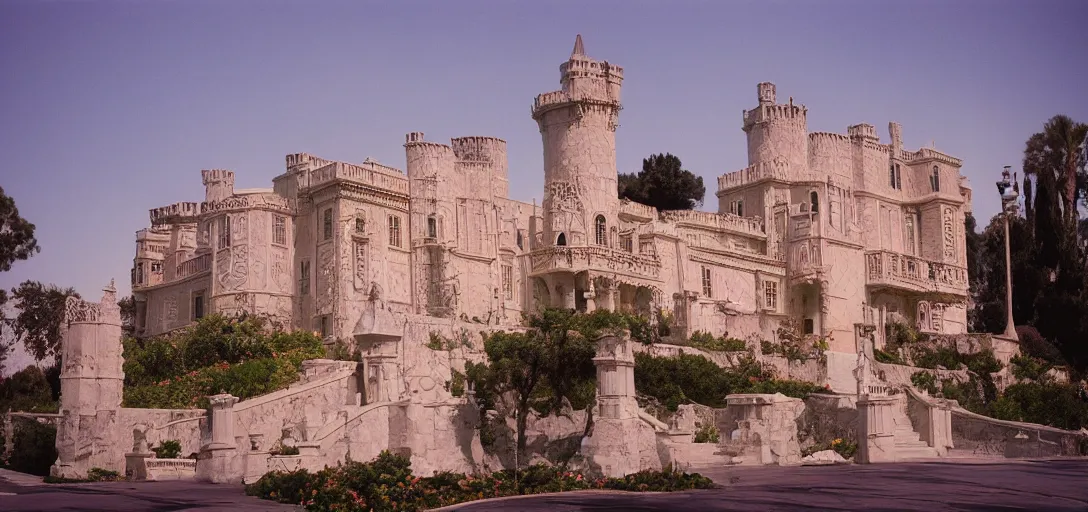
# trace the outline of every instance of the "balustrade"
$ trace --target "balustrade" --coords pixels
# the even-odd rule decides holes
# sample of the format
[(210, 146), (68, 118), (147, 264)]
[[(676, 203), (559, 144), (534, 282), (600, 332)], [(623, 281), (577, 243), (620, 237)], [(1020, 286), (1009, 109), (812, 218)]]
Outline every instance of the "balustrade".
[(926, 260), (918, 257), (887, 251), (872, 251), (866, 253), (866, 274), (868, 284), (892, 286), (920, 292), (931, 291), (966, 296), (967, 285), (967, 269), (956, 265)]

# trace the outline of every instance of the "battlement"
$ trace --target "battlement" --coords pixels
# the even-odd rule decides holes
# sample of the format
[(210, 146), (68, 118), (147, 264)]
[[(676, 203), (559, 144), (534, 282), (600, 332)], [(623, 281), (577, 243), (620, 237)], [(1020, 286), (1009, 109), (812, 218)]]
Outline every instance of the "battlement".
[(719, 231), (727, 231), (762, 238), (766, 238), (764, 220), (759, 217), (743, 217), (727, 213), (718, 213), (689, 210), (669, 210), (660, 212), (661, 221), (704, 228)]
[(875, 142), (879, 142), (879, 138), (877, 134), (875, 126), (867, 123), (861, 123), (847, 127), (847, 131), (848, 137), (852, 139), (860, 139)]
[(411, 132), (405, 135), (405, 144), (420, 143), (425, 142), (424, 136), (424, 132)]
[(360, 165), (355, 165), (342, 162), (332, 162), (309, 173), (308, 188), (315, 188), (336, 181), (341, 181), (353, 183), (383, 190), (405, 196), (409, 195), (409, 183), (404, 174), (396, 169), (369, 160)]
[(288, 171), (305, 164), (310, 163), (317, 167), (327, 165), (331, 161), (305, 153), (297, 153), (295, 154), (290, 154), (286, 156), (286, 167)]
[(803, 105), (794, 105), (792, 102), (788, 104), (769, 104), (761, 105), (755, 109), (742, 111), (743, 130), (747, 131), (757, 124), (761, 123), (785, 120), (796, 123), (802, 128), (807, 122), (807, 108)]
[(149, 210), (151, 224), (154, 226), (158, 225), (196, 222), (198, 217), (202, 212), (201, 203), (191, 202), (178, 202), (170, 205)]
[(787, 162), (778, 159), (768, 162), (762, 162), (737, 171), (724, 174), (718, 177), (718, 191), (721, 192), (729, 189), (751, 184), (766, 179), (779, 179), (784, 180), (789, 178), (789, 166)]
[(205, 186), (215, 183), (228, 183), (233, 186), (235, 175), (233, 171), (221, 169), (214, 169), (210, 170), (201, 170), (202, 181)]
[(900, 153), (899, 158), (905, 162), (912, 164), (925, 162), (931, 160), (947, 164), (958, 168), (962, 166), (962, 160), (958, 158), (951, 156), (932, 148), (922, 148), (914, 152), (903, 150)]
[(810, 142), (816, 144), (822, 143), (843, 144), (849, 144), (853, 141), (850, 136), (828, 132), (813, 132), (808, 134)]
[(477, 136), (455, 138), (451, 139), (453, 151), (458, 160), (467, 162), (471, 161), (484, 162), (493, 162), (506, 153), (506, 141), (495, 137)]

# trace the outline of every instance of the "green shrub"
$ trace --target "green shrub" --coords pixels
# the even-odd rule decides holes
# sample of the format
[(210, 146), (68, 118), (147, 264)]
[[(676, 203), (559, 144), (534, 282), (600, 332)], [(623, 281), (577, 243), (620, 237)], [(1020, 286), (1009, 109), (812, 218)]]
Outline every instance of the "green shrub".
[(699, 331), (694, 331), (685, 345), (702, 350), (709, 351), (732, 352), (741, 352), (747, 350), (747, 345), (745, 341), (738, 338), (716, 337), (707, 332)]
[(1012, 373), (1017, 379), (1039, 381), (1045, 379), (1049, 370), (1054, 367), (1044, 360), (1026, 355), (1018, 355), (1010, 359)]
[(160, 442), (158, 446), (152, 448), (152, 450), (156, 455), (157, 458), (164, 459), (175, 459), (179, 457), (181, 450), (181, 443), (177, 440), (166, 440)]
[(242, 320), (229, 320), (217, 314), (202, 319), (194, 326), (175, 333), (141, 341), (132, 339), (125, 340), (125, 361), (124, 366), (126, 385), (123, 398), (124, 407), (173, 409), (206, 407), (209, 394), (228, 393), (243, 399), (285, 388), (298, 379), (298, 372), (303, 360), (325, 358), (325, 349), (320, 338), (309, 331), (285, 332), (268, 332), (262, 320), (252, 317)]
[(42, 476), (48, 475), (51, 466), (56, 460), (58, 455), (55, 447), (56, 437), (56, 428), (51, 424), (43, 424), (36, 421), (21, 418), (13, 419), (14, 435), (14, 449), (9, 459), (1, 462), (0, 466), (19, 472)]
[(906, 365), (907, 363), (901, 358), (897, 352), (886, 352), (883, 350), (874, 348), (873, 353), (876, 361), (882, 363), (887, 364)]
[(993, 417), (1000, 419), (1041, 424), (1068, 430), (1077, 430), (1081, 428), (1088, 428), (1088, 403), (1080, 397), (1075, 385), (1046, 382), (1040, 382), (1011, 384), (1000, 397), (990, 405), (989, 412)]
[(931, 373), (923, 371), (918, 371), (911, 375), (911, 381), (915, 388), (920, 390), (924, 390), (930, 394), (935, 396), (939, 391), (936, 376)]
[(430, 477), (413, 476), (408, 457), (382, 452), (375, 460), (368, 462), (351, 462), (312, 473), (305, 470), (290, 472), (271, 472), (246, 487), (246, 494), (284, 503), (302, 505), (306, 510), (389, 511), (411, 511), (431, 509), (479, 499), (551, 492), (592, 489), (604, 489), (657, 492), (709, 488), (713, 483), (701, 475), (684, 473), (668, 467), (661, 471), (644, 471), (621, 478), (589, 478), (579, 473), (539, 464), (515, 472), (510, 470), (499, 471), (486, 476), (474, 476), (449, 472), (438, 473)]
[(694, 443), (718, 443), (720, 440), (720, 433), (718, 429), (715, 425), (703, 425), (695, 432), (694, 439)]

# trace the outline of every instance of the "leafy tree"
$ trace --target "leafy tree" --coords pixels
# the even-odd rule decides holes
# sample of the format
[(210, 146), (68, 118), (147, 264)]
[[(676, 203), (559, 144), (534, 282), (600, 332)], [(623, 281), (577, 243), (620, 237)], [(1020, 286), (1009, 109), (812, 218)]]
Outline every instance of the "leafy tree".
[(135, 326), (136, 308), (135, 301), (133, 296), (128, 296), (118, 300), (118, 305), (120, 309), (120, 313), (123, 335), (127, 337), (135, 337)]
[(27, 280), (12, 290), (12, 296), (16, 303), (17, 314), (11, 322), (15, 338), (21, 340), (28, 351), (39, 361), (57, 357), (60, 339), (60, 328), (64, 319), (66, 299), (70, 296), (79, 297), (73, 288), (62, 289), (52, 285), (44, 285), (40, 282)]
[(643, 160), (642, 170), (636, 174), (620, 174), (618, 178), (618, 194), (621, 199), (627, 199), (663, 210), (690, 210), (702, 205), (706, 191), (702, 178), (683, 168), (680, 159), (672, 154), (654, 154)]
[(592, 360), (596, 350), (595, 340), (603, 333), (611, 329), (626, 327), (627, 320), (624, 315), (603, 310), (588, 314), (578, 314), (569, 310), (547, 309), (541, 315), (528, 318), (528, 329), (524, 332), (495, 332), (484, 341), (484, 350), (488, 358), (486, 363), (467, 363), (466, 368), (467, 380), (473, 384), (482, 412), (496, 408), (501, 397), (510, 393), (514, 401), (518, 451), (524, 452), (526, 444), (525, 431), (529, 412), (532, 408), (541, 414), (559, 411), (565, 399), (576, 409), (588, 408), (594, 399), (596, 372)]
[(8, 272), (15, 261), (27, 259), (40, 251), (35, 236), (35, 226), (21, 217), (13, 199), (5, 193), (2, 187), (0, 187), (0, 272)]

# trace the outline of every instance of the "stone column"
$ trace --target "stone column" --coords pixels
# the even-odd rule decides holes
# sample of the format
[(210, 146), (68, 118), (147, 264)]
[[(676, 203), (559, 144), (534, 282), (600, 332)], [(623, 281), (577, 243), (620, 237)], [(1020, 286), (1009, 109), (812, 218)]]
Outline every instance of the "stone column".
[(241, 462), (238, 456), (234, 436), (234, 419), (233, 408), (239, 399), (229, 394), (210, 395), (210, 420), (211, 440), (209, 444), (202, 447), (198, 458), (196, 472), (196, 480), (215, 483), (237, 483), (241, 481)]
[(859, 397), (857, 404), (859, 415), (857, 462), (862, 464), (892, 462), (898, 461), (895, 445), (893, 412), (898, 403), (897, 398), (867, 394)]
[[(582, 454), (588, 461), (591, 468), (611, 477), (619, 477), (645, 469), (656, 469), (661, 463), (655, 448), (653, 453), (643, 457), (642, 446), (656, 446), (654, 430), (638, 417), (639, 411), (635, 396), (633, 372), (634, 360), (629, 337), (604, 336), (598, 340), (597, 356), (593, 360), (597, 368), (598, 382), (597, 404), (598, 414), (594, 421), (593, 434), (582, 442)], [(656, 464), (644, 467), (644, 460), (655, 460)]]

